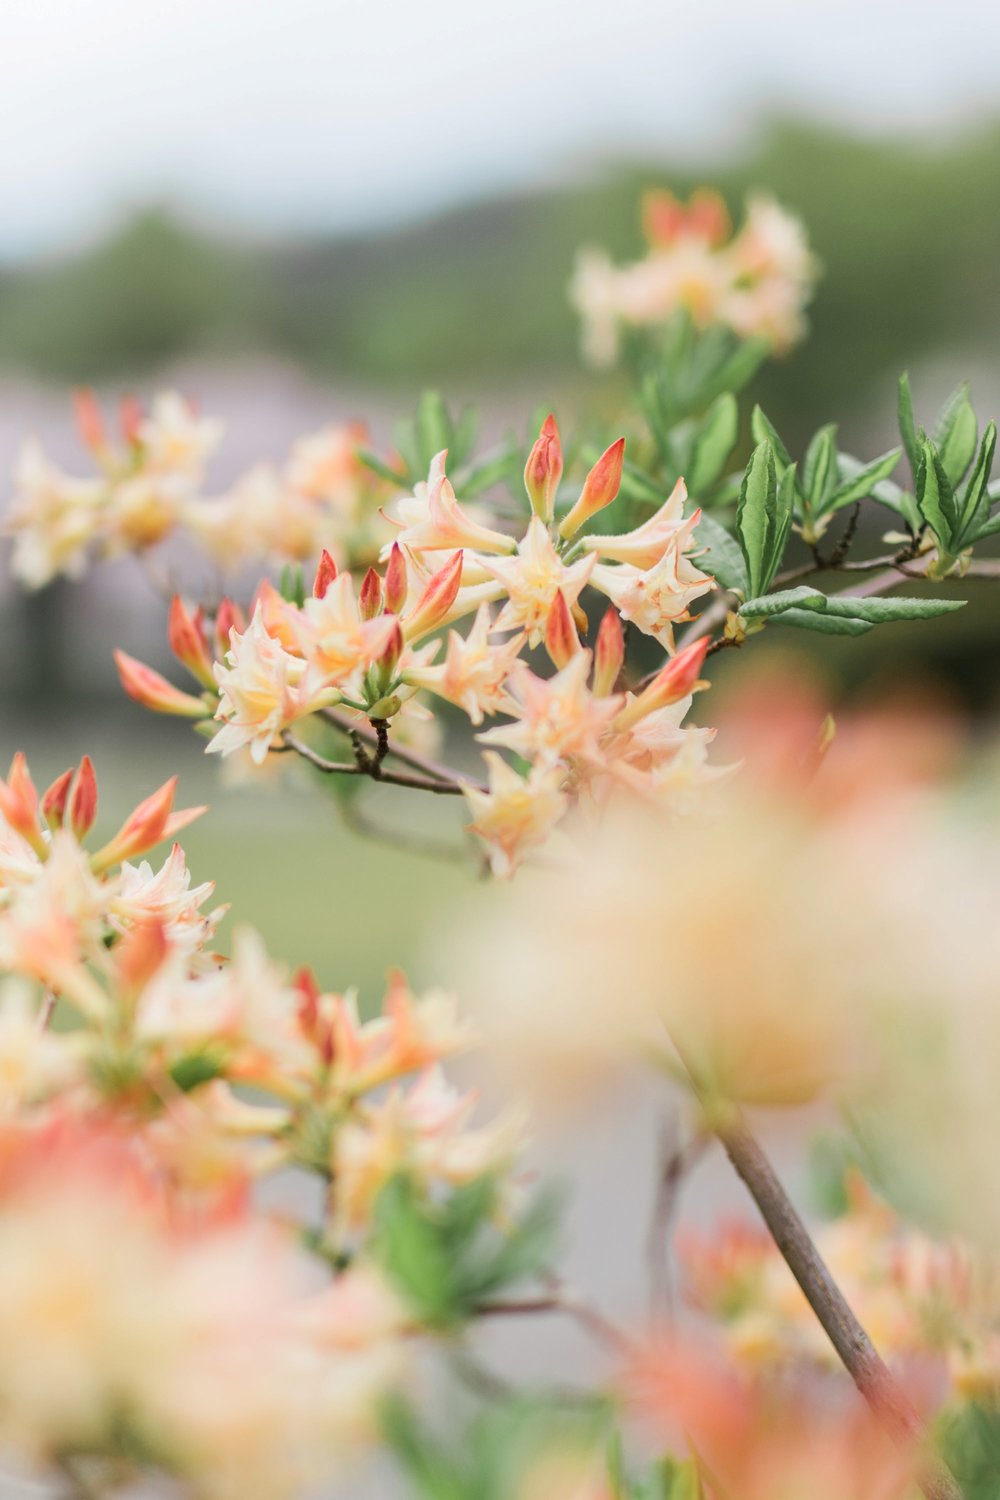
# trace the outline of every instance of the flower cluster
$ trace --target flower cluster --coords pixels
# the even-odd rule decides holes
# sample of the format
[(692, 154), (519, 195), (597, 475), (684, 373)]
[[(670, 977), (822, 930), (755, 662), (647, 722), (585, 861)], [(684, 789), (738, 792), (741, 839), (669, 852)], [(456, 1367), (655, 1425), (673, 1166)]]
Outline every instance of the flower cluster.
[(700, 326), (724, 324), (742, 338), (760, 336), (778, 352), (793, 347), (805, 334), (804, 310), (810, 299), (818, 269), (800, 222), (768, 197), (750, 197), (740, 232), (733, 234), (725, 205), (717, 193), (701, 189), (685, 204), (666, 191), (649, 191), (643, 201), (643, 225), (650, 249), (642, 260), (617, 268), (604, 251), (589, 249), (580, 252), (571, 289), (572, 299), (584, 323), (584, 355), (595, 365), (614, 363), (622, 328), (645, 329), (662, 325), (681, 308)]
[[(228, 961), (213, 950), (223, 907), (211, 907), (212, 882), (192, 886), (183, 851), (175, 841), (159, 867), (142, 857), (204, 810), (174, 811), (174, 781), (141, 803), (110, 840), (88, 849), (97, 811), (97, 780), (87, 757), (39, 795), (21, 754), (0, 787), (0, 1438), (31, 1465), (86, 1454), (133, 1452), (197, 1482), (200, 1495), (293, 1495), (373, 1432), (375, 1403), (405, 1370), (407, 1342), (421, 1325), (367, 1251), (379, 1194), (401, 1175), (427, 1198), (476, 1181), (504, 1177), (520, 1148), (521, 1124), (513, 1114), (486, 1127), (469, 1122), (477, 1100), (447, 1083), (440, 1064), (472, 1040), (449, 997), (435, 992), (417, 1000), (400, 974), (391, 974), (381, 1014), (362, 1021), (354, 994), (324, 994), (308, 970), (290, 978), (271, 961), (253, 930), (237, 929)], [(251, 1189), (262, 1177), (291, 1166), (313, 1173), (324, 1187), (320, 1223), (282, 1226), (255, 1209)]]
[[(446, 474), (444, 452), (434, 458), (429, 477), (387, 515), (397, 535), (383, 547), (383, 571), (370, 567), (359, 583), (323, 553), (310, 597), (290, 601), (266, 581), (260, 587), (248, 622), (227, 602), (212, 623), (175, 598), (171, 611), (170, 644), (204, 691), (184, 694), (142, 664), (118, 652), (122, 681), (132, 697), (159, 711), (219, 721), (208, 748), (223, 755), (246, 746), (258, 764), (272, 750), (296, 747), (299, 721), (337, 713), (340, 725), (402, 730), (429, 718), (428, 698), (452, 703), (477, 727), (490, 717), (509, 721), (479, 732), (489, 777), (484, 785), (465, 777), (460, 782), (495, 873), (508, 874), (581, 798), (602, 802), (616, 785), (673, 802), (713, 774), (704, 763), (710, 731), (682, 728), (708, 644), (706, 639), (677, 651), (636, 690), (626, 686), (624, 621), (674, 652), (674, 625), (688, 618), (690, 604), (715, 586), (693, 560), (699, 511), (685, 515), (686, 491), (682, 482), (653, 514), (626, 533), (583, 533), (584, 524), (614, 501), (621, 485), (624, 439), (613, 444), (591, 469), (571, 506), (556, 513), (563, 461), (558, 429), (550, 416), (530, 454), (524, 476), (532, 513), (520, 538), (490, 527), (461, 505)], [(582, 643), (590, 624), (580, 601), (586, 585), (610, 600), (591, 649)], [(551, 675), (542, 675), (524, 658), (533, 648), (545, 648)], [(514, 753), (528, 768), (523, 776), (494, 747)], [(465, 619), (468, 633), (452, 628), (443, 642), (437, 632)]]
[(331, 426), (297, 441), (282, 466), (259, 464), (220, 496), (205, 495), (206, 464), (221, 438), (221, 423), (201, 416), (191, 403), (173, 391), (158, 395), (147, 414), (134, 399), (121, 402), (119, 439), (111, 437), (93, 392), (81, 390), (76, 397), (77, 429), (98, 471), (88, 478), (69, 475), (51, 460), (36, 439), (24, 444), (15, 472), (15, 493), (5, 527), (14, 538), (12, 570), (27, 587), (38, 588), (59, 575), (80, 576), (95, 550), (105, 557), (144, 552), (178, 533), (192, 540), (220, 567), (227, 570), (268, 559), (297, 561), (315, 557), (324, 546), (345, 561), (374, 556), (386, 532), (377, 512), (384, 491), (357, 455), (367, 433), (362, 425)]

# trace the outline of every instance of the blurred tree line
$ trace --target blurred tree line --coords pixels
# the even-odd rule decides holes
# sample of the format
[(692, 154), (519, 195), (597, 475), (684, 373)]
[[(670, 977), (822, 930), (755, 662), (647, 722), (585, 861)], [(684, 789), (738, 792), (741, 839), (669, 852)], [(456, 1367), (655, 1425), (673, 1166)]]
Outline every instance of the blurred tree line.
[(317, 376), (411, 388), (435, 382), (484, 388), (569, 373), (577, 363), (577, 330), (565, 289), (573, 255), (580, 243), (600, 243), (622, 258), (640, 250), (637, 194), (656, 181), (683, 193), (705, 176), (719, 184), (736, 210), (747, 188), (766, 188), (803, 217), (825, 270), (812, 313), (813, 336), (792, 360), (771, 367), (758, 390), (794, 441), (833, 416), (850, 416), (863, 386), (938, 349), (993, 356), (1000, 311), (1000, 122), (936, 148), (868, 140), (792, 122), (770, 125), (746, 159), (698, 174), (648, 163), (622, 164), (585, 185), (473, 203), (389, 233), (265, 245), (206, 236), (164, 212), (146, 211), (98, 247), (74, 257), (8, 270), (0, 276), (0, 364), (64, 382), (129, 377), (178, 356), (197, 353), (228, 357), (269, 350), (294, 359)]

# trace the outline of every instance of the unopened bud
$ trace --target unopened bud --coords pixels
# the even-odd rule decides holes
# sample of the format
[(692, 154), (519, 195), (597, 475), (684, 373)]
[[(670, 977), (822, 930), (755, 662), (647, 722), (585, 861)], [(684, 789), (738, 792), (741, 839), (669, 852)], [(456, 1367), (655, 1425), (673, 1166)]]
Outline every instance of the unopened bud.
[(406, 639), (411, 641), (430, 632), (445, 619), (455, 601), (461, 582), (463, 563), (463, 552), (457, 551), (448, 563), (431, 577), (419, 601), (404, 622)]
[(202, 700), (177, 689), (160, 674), (120, 650), (116, 650), (113, 654), (124, 690), (133, 700), (156, 712), (192, 718), (205, 718), (209, 711)]
[(96, 818), (98, 797), (96, 777), (93, 765), (89, 756), (85, 755), (81, 759), (68, 805), (68, 818), (69, 824), (76, 838), (81, 841), (92, 828)]
[(586, 521), (613, 502), (619, 493), (622, 478), (625, 442), (624, 436), (608, 448), (587, 475), (580, 496), (559, 526), (560, 535), (566, 538), (572, 537)]
[(313, 590), (313, 596), (319, 599), (324, 598), (331, 584), (335, 581), (338, 572), (336, 564), (328, 550), (323, 548), (314, 581)]
[(565, 667), (580, 648), (579, 638), (568, 606), (564, 594), (558, 589), (548, 614), (545, 635), (545, 647), (555, 666), (560, 670)]
[(72, 398), (74, 418), (78, 433), (83, 444), (97, 458), (103, 458), (108, 452), (107, 436), (101, 409), (95, 393), (92, 388), (81, 388), (73, 391)]
[(705, 660), (709, 644), (708, 638), (704, 637), (677, 653), (634, 700), (624, 708), (614, 721), (614, 727), (620, 730), (629, 728), (649, 714), (680, 701), (704, 685), (698, 677)]
[(558, 429), (554, 416), (549, 413), (542, 426), (540, 434), (529, 454), (524, 473), (525, 486), (534, 512), (547, 524), (552, 520), (556, 495), (563, 470), (563, 459)]
[(244, 613), (230, 598), (226, 597), (221, 602), (217, 611), (215, 621), (216, 655), (219, 660), (223, 660), (231, 645), (231, 633), (234, 628), (239, 634), (246, 630), (246, 621)]
[(212, 663), (204, 628), (202, 611), (198, 609), (191, 615), (178, 594), (174, 595), (170, 606), (168, 618), (168, 642), (174, 655), (203, 686), (214, 689), (215, 685), (212, 669)]
[(613, 693), (619, 680), (625, 657), (625, 642), (621, 619), (615, 606), (608, 606), (600, 625), (595, 645), (593, 688), (595, 695), (605, 697)]
[(98, 873), (111, 866), (133, 858), (173, 835), (207, 810), (202, 807), (173, 812), (173, 802), (177, 781), (176, 775), (137, 806), (112, 840), (91, 858), (92, 868)]
[(13, 758), (6, 782), (0, 779), (0, 812), (10, 826), (26, 840), (40, 856), (45, 857), (47, 849), (38, 821), (39, 801), (23, 752), (18, 751)]
[(41, 802), (41, 810), (48, 826), (53, 829), (61, 827), (63, 823), (70, 784), (74, 774), (74, 768), (71, 767), (55, 780), (44, 793)]
[(370, 720), (387, 720), (399, 713), (402, 707), (402, 700), (397, 693), (378, 700), (367, 708), (367, 713)]
[(408, 581), (406, 560), (402, 548), (395, 541), (392, 546), (385, 573), (384, 586), (385, 607), (388, 613), (400, 614), (405, 606), (408, 587)]
[(383, 605), (382, 582), (374, 568), (369, 567), (362, 581), (359, 596), (359, 603), (361, 616), (365, 621), (374, 619), (381, 614)]

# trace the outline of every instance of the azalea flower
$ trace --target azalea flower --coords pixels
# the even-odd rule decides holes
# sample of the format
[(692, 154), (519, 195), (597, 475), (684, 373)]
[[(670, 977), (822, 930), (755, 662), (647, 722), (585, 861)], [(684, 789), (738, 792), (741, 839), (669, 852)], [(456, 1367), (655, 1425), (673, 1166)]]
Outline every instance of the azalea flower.
[(508, 597), (495, 622), (494, 629), (499, 632), (518, 630), (525, 632), (529, 646), (537, 646), (543, 640), (550, 611), (560, 592), (571, 611), (593, 571), (595, 559), (587, 556), (567, 566), (560, 557), (543, 520), (535, 514), (513, 558), (485, 558), (482, 563), (489, 573), (501, 583)]
[(553, 829), (566, 813), (570, 802), (562, 789), (566, 773), (561, 766), (543, 765), (533, 767), (527, 777), (522, 777), (495, 753), (487, 750), (484, 755), (489, 777), (488, 790), (463, 785), (463, 793), (473, 815), (473, 822), (468, 826), (486, 845), (492, 873), (502, 878), (510, 877), (528, 851), (544, 843)]
[(516, 637), (504, 643), (490, 644), (489, 637), (494, 628), (489, 604), (483, 603), (479, 608), (467, 636), (451, 630), (448, 635), (444, 663), (401, 667), (406, 682), (418, 688), (432, 692), (461, 708), (475, 725), (481, 724), (485, 715), (511, 712), (513, 702), (505, 684), (522, 648), (522, 640)]
[(575, 759), (585, 763), (603, 763), (600, 741), (616, 716), (622, 701), (621, 696), (596, 697), (588, 687), (591, 659), (590, 651), (580, 651), (571, 657), (567, 665), (549, 679), (538, 678), (523, 661), (515, 663), (510, 675), (510, 686), (515, 702), (516, 719), (513, 723), (489, 730), (479, 736), (481, 742), (511, 749), (538, 765), (549, 765), (562, 759)]
[(657, 638), (670, 650), (673, 646), (673, 625), (690, 617), (690, 603), (716, 587), (714, 578), (698, 569), (686, 554), (700, 513), (696, 512), (683, 525), (668, 545), (657, 563), (645, 571), (624, 562), (614, 566), (599, 563), (591, 573), (590, 583), (609, 598), (626, 621), (631, 621), (642, 631)]
[(222, 728), (217, 731), (206, 750), (225, 755), (247, 745), (252, 759), (259, 766), (284, 730), (323, 703), (335, 702), (339, 694), (324, 686), (303, 687), (306, 665), (302, 659), (292, 655), (266, 630), (261, 605), (256, 607), (249, 627), (242, 633), (233, 628), (226, 664), (217, 663), (214, 669), (221, 696), (215, 717), (222, 721)]
[[(445, 473), (447, 450), (442, 450), (432, 460), (427, 482), (417, 484), (414, 495), (397, 502), (398, 520), (391, 523), (400, 526), (395, 540), (415, 553), (466, 548), (489, 552), (507, 553), (515, 549), (514, 539), (481, 524), (466, 513), (456, 499), (454, 490)], [(391, 543), (383, 549), (383, 560), (388, 557)]]

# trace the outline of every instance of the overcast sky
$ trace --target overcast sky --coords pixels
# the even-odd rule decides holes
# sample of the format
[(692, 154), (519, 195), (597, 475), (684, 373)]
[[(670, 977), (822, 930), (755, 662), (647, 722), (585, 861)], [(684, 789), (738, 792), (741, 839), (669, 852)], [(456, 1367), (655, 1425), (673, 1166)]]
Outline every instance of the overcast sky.
[(899, 0), (504, 0), (38, 0), (0, 0), (0, 256), (63, 248), (132, 204), (171, 196), (217, 219), (266, 230), (339, 228), (407, 216), (470, 193), (545, 180), (629, 148), (690, 157), (739, 143), (754, 120), (771, 110), (796, 109), (857, 127), (898, 132), (948, 130), (1000, 104), (1000, 6), (973, 0), (905, 5)]

